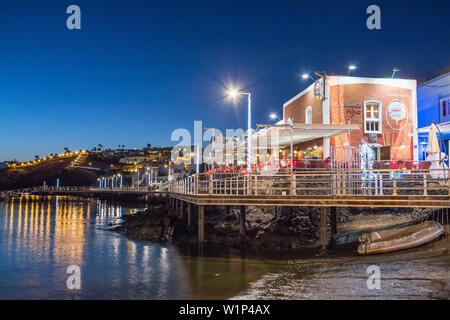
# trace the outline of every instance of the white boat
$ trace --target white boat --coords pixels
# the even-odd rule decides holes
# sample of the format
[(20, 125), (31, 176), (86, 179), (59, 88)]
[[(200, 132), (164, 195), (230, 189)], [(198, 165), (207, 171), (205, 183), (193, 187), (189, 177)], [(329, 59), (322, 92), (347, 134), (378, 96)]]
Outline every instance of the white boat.
[(377, 231), (369, 233), (365, 233), (359, 237), (360, 244), (358, 247), (358, 253), (362, 255), (367, 255), (380, 253), (384, 253), (407, 249), (419, 246), (425, 244), (438, 238), (443, 234), (443, 228), (440, 223), (433, 221), (427, 221), (420, 224), (397, 229)]

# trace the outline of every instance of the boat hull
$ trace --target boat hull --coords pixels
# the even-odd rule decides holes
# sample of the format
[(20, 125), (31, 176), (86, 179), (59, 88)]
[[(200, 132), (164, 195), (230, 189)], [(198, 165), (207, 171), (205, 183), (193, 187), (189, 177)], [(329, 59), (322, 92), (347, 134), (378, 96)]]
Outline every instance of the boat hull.
[(438, 238), (444, 233), (443, 228), (440, 223), (432, 221), (428, 221), (418, 225), (399, 229), (379, 231), (368, 234), (363, 234), (360, 238), (361, 243), (358, 248), (358, 253), (362, 255), (367, 255), (392, 252), (416, 247), (425, 244)]

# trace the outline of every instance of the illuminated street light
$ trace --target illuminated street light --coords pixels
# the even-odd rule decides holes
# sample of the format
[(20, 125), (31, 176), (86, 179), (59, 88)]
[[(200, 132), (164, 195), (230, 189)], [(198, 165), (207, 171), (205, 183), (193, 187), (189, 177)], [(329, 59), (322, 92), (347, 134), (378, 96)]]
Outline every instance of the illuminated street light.
[(348, 77), (350, 75), (351, 71), (356, 70), (356, 66), (354, 65), (350, 65), (348, 68)]
[(272, 120), (278, 119), (280, 118), (276, 115), (278, 114), (273, 113), (272, 112), (269, 116)]
[(393, 71), (392, 78), (394, 78), (396, 73), (401, 71), (401, 68), (395, 67), (394, 67), (392, 71)]
[(240, 92), (239, 90), (233, 89), (229, 89), (228, 91), (227, 89), (227, 94), (230, 98), (234, 99), (238, 97), (240, 95), (247, 95), (248, 97), (248, 133), (247, 152), (247, 172), (250, 173), (251, 169), (252, 149), (251, 128), (251, 93), (245, 92)]
[(314, 82), (317, 80), (308, 74), (306, 73), (303, 74), (302, 75), (302, 79), (305, 80), (310, 79)]

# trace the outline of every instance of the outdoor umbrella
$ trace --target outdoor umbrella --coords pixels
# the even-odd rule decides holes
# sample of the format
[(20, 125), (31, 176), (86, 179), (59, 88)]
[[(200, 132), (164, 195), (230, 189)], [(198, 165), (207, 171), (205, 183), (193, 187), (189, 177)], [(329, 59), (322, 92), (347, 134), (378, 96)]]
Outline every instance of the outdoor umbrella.
[(446, 157), (445, 153), (441, 153), (440, 146), (437, 137), (437, 126), (433, 123), (430, 127), (429, 131), (428, 154), (429, 154), (426, 160), (431, 162), (430, 169), (435, 170), (431, 172), (432, 178), (437, 179), (443, 179), (447, 177), (447, 171), (436, 171), (436, 169), (445, 169), (448, 167), (444, 161)]
[(440, 148), (439, 143), (437, 137), (437, 129), (435, 124), (433, 123), (430, 127), (429, 132), (429, 136), (428, 151), (427, 149), (428, 154), (433, 155), (437, 154), (438, 156), (440, 152)]

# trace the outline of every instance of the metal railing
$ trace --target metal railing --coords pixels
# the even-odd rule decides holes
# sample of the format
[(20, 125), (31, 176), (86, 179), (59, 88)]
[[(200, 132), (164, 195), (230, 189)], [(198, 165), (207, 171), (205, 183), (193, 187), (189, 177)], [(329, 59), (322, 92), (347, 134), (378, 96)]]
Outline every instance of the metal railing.
[(275, 196), (364, 196), (370, 197), (393, 196), (450, 196), (450, 174), (449, 169), (415, 169), (411, 170), (399, 169), (379, 169), (366, 171), (356, 170), (323, 170), (299, 172), (279, 172), (275, 174), (238, 174), (222, 173), (194, 175), (171, 183), (169, 187), (169, 192), (191, 195), (218, 195)]

